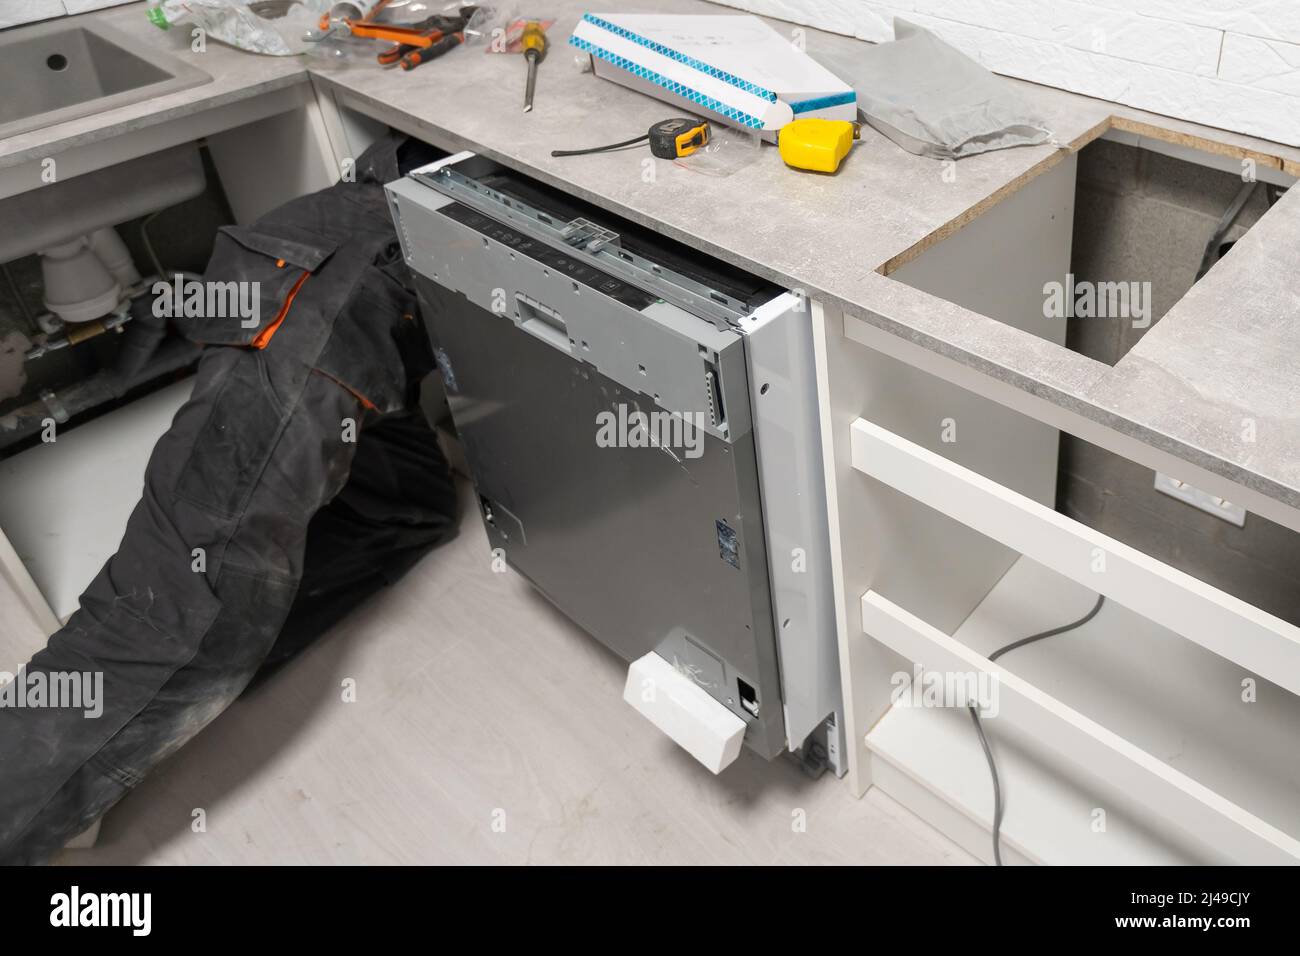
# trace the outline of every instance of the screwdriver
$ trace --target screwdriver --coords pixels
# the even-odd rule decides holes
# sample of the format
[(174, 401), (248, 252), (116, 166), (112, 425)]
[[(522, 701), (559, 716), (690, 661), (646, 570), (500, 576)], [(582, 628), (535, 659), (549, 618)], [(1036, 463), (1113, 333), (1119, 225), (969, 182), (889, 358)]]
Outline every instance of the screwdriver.
[(547, 46), (544, 29), (542, 22), (534, 20), (527, 23), (522, 33), (521, 43), (528, 66), (524, 110), (525, 114), (533, 109), (537, 65), (545, 56)]

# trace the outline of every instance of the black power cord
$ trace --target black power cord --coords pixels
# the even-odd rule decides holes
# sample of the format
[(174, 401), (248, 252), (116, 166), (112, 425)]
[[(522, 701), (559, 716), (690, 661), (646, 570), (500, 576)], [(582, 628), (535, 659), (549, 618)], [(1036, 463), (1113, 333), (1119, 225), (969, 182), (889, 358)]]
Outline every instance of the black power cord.
[(551, 157), (557, 157), (587, 155), (615, 150), (638, 144), (647, 141), (651, 135), (648, 133), (622, 142), (591, 148), (568, 150), (552, 150)]
[(1205, 246), (1202, 260), (1194, 281), (1199, 282), (1219, 259), (1225, 237), (1259, 186), (1258, 182), (1253, 181), (1244, 183), (1222, 216), (1212, 236)]
[[(991, 773), (994, 796), (994, 811), (992, 837), (995, 865), (1003, 866), (1000, 850), (1000, 832), (1004, 808), (998, 772), (988, 739), (984, 730), (978, 708), (974, 706), (968, 707)], [(987, 658), (992, 662), (1006, 653), (1035, 642), (1071, 631), (1089, 622), (1098, 614), (1105, 600), (1104, 595), (1099, 595), (1095, 604), (1087, 614), (1074, 622), (1017, 640), (994, 651)]]

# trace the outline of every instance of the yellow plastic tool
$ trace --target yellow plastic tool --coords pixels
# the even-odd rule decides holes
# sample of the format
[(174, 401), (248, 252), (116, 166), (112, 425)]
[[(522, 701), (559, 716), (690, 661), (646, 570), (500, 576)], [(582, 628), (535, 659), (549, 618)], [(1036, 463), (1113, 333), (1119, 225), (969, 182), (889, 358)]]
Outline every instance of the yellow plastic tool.
[(781, 157), (789, 166), (826, 173), (834, 173), (850, 150), (854, 141), (860, 138), (860, 124), (844, 120), (831, 120), (813, 117), (796, 119), (782, 128), (778, 135), (778, 144)]

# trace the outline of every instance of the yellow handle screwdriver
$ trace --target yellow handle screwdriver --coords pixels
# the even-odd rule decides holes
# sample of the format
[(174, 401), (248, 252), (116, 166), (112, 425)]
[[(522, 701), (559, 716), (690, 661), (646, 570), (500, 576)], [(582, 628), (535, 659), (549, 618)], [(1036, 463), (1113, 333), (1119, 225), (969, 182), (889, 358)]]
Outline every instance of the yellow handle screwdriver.
[(541, 22), (533, 20), (526, 23), (521, 38), (521, 43), (524, 55), (528, 63), (524, 111), (526, 113), (532, 111), (535, 89), (537, 65), (545, 56), (547, 46), (544, 28)]

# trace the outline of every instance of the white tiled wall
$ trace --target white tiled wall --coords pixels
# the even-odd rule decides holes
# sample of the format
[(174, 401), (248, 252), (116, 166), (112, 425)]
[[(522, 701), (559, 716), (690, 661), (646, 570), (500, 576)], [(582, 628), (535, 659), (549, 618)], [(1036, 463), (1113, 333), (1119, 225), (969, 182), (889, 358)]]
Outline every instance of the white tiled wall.
[(31, 22), (81, 13), (131, 2), (131, 0), (0, 0), (0, 29)]
[(735, 7), (873, 41), (892, 39), (892, 17), (897, 14), (929, 28), (994, 71), (1177, 117), (1300, 146), (1300, 0), (716, 0)]

